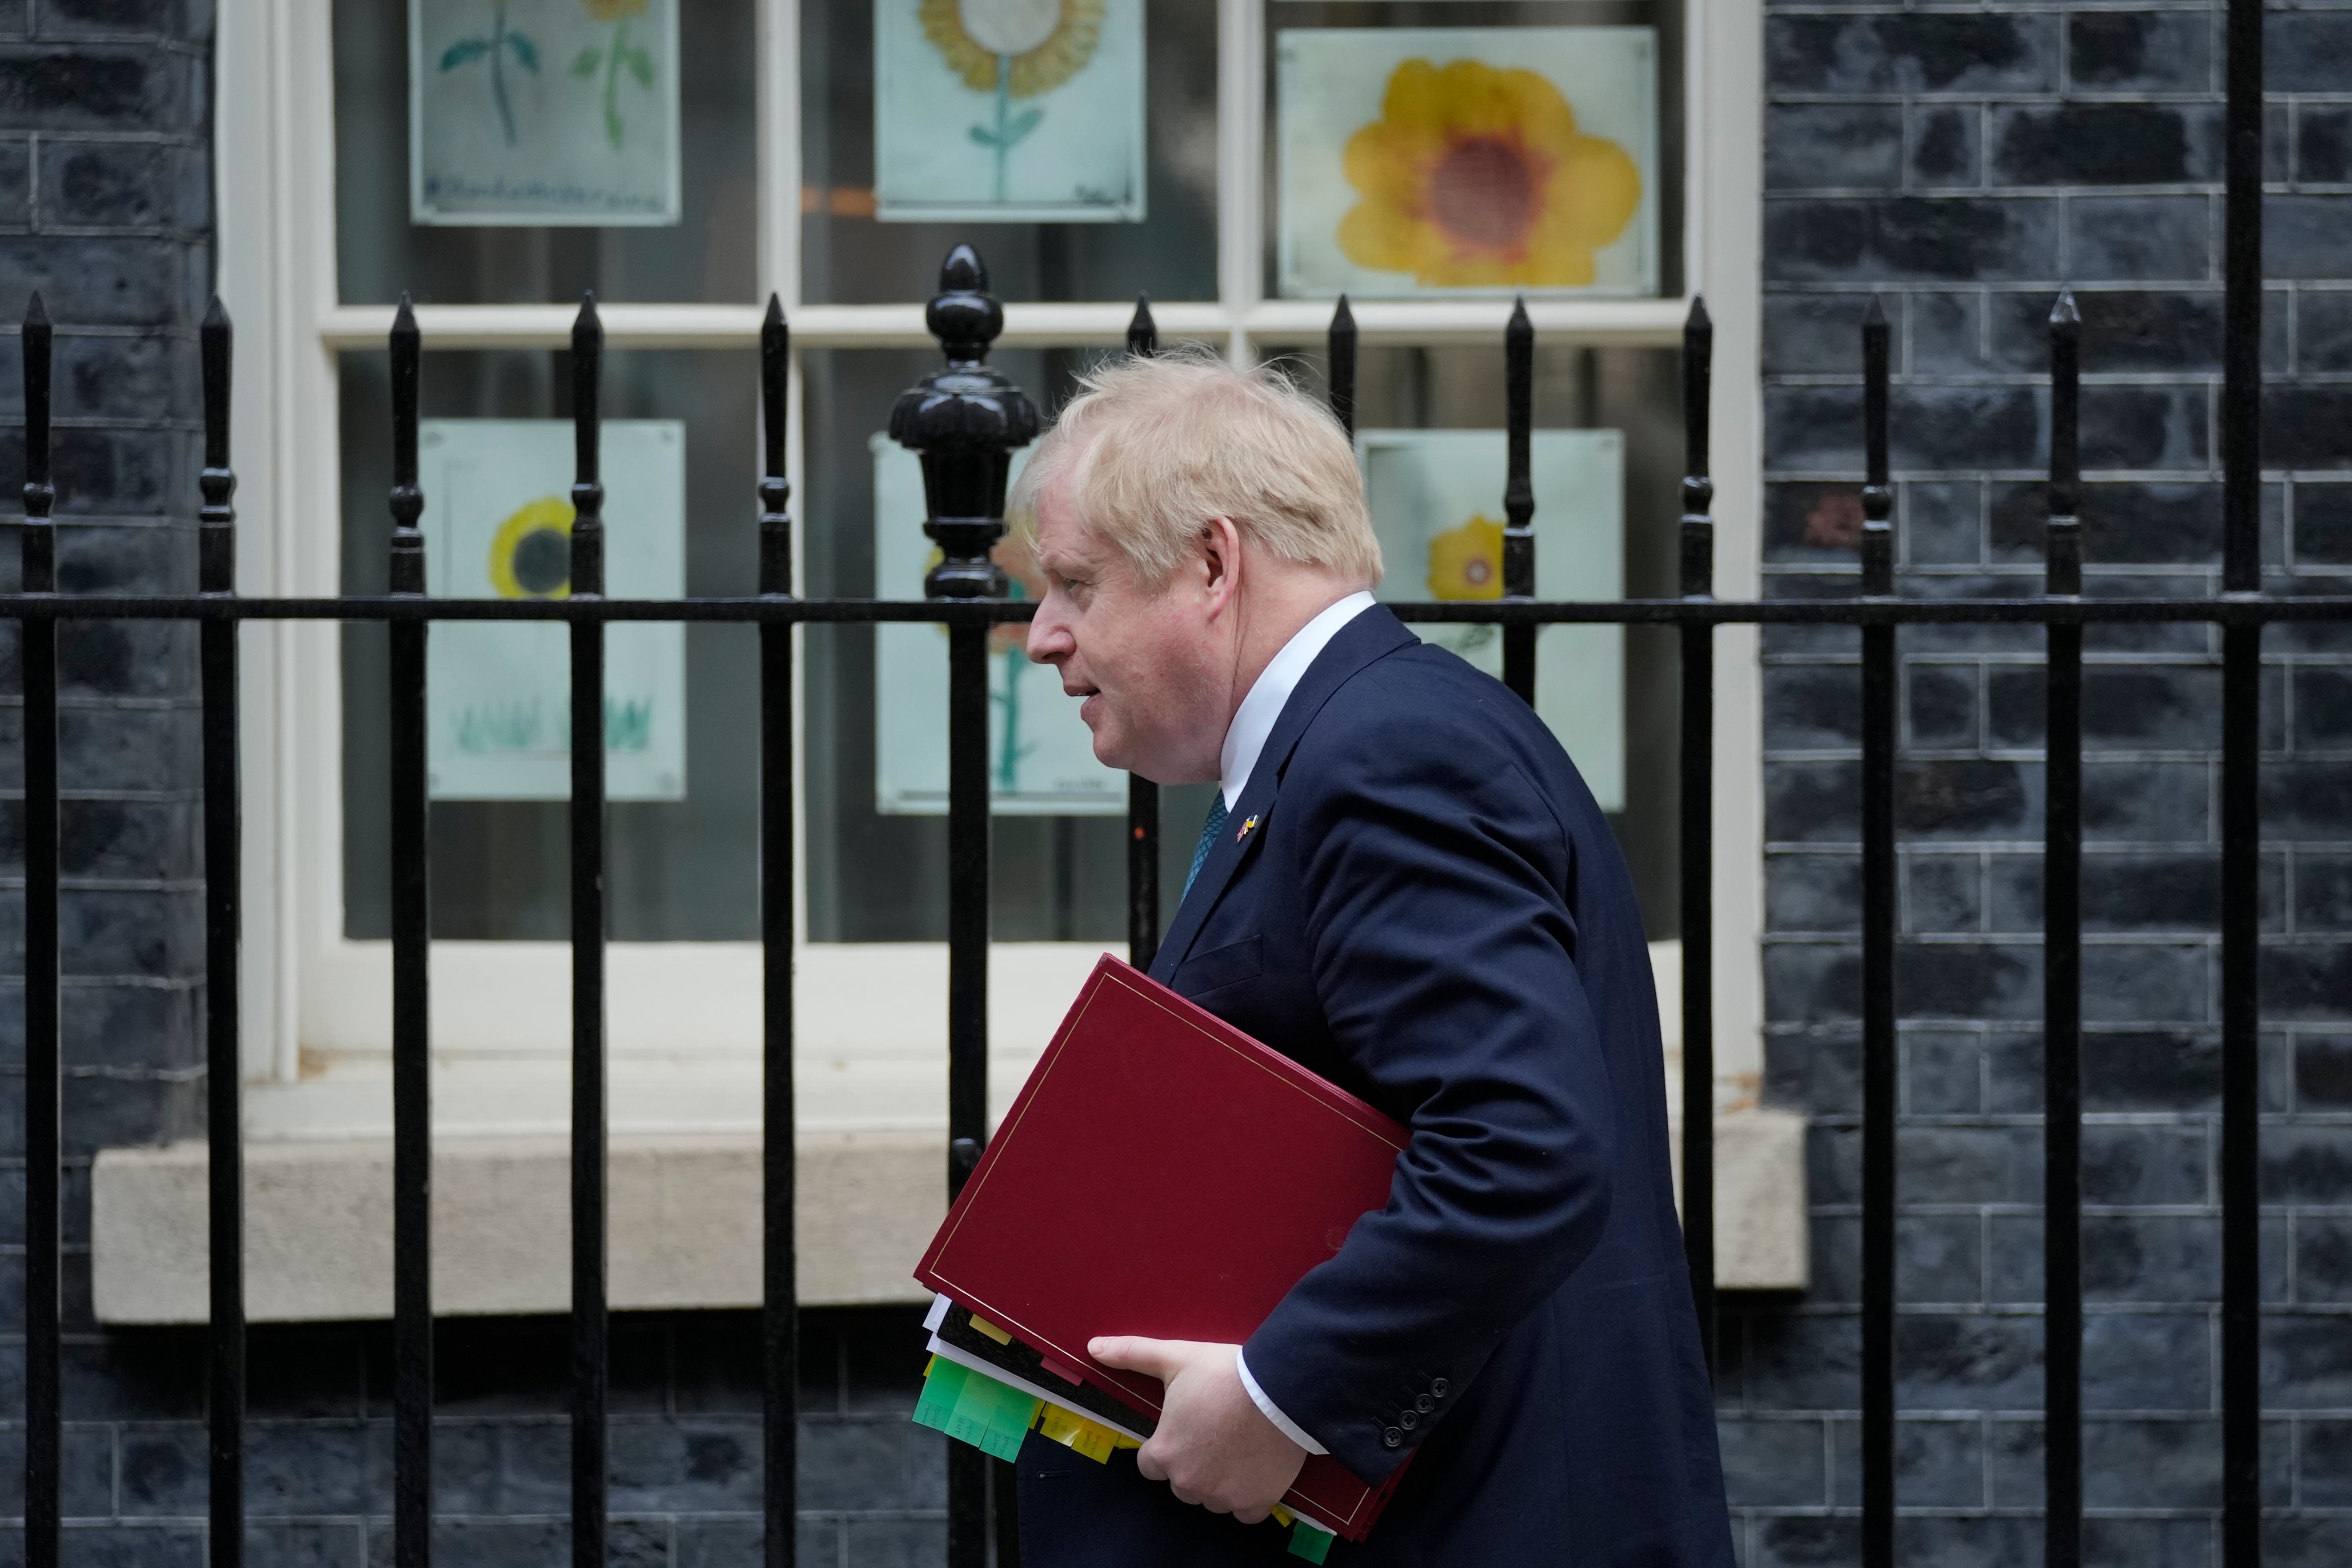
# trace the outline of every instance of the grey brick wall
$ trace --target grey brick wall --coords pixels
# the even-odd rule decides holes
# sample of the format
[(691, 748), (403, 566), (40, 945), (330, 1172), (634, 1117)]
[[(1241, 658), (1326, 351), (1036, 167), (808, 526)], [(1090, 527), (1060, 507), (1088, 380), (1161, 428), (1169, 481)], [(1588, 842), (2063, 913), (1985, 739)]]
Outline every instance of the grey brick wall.
[[(2048, 402), (2042, 324), (2062, 283), (2082, 302), (2088, 591), (2203, 595), (2219, 589), (2220, 12), (2210, 5), (1942, 10), (1772, 4), (1766, 18), (1765, 575), (1774, 595), (1851, 595), (1860, 521), (1859, 318), (1875, 290), (1895, 324), (1894, 452), (1902, 591), (1921, 595), (2038, 592)], [(1900, 1544), (1907, 1564), (2038, 1562), (2041, 1524), (2040, 632), (1924, 627), (1903, 634), (1898, 1384)], [(2202, 628), (2113, 629), (2088, 636), (2085, 889), (2086, 1468), (2095, 1562), (2203, 1565), (2218, 1561), (2217, 637)], [(1748, 1565), (1851, 1563), (1858, 1541), (1858, 679), (1853, 633), (1789, 628), (1766, 635), (1768, 1095), (1811, 1113), (1814, 1289), (1802, 1302), (1748, 1301), (1727, 1317), (1723, 1433)], [(2273, 1564), (2352, 1563), (2352, 628), (2273, 631), (2266, 647), (2264, 955), (2265, 1452)], [(2273, 592), (2347, 592), (2352, 528), (2352, 11), (2308, 9), (2271, 17), (2266, 563)]]

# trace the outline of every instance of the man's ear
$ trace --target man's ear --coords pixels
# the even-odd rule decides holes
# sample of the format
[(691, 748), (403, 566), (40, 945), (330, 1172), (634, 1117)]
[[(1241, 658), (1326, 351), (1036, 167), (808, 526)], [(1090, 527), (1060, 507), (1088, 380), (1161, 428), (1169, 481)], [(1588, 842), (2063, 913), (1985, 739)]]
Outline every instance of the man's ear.
[(1203, 527), (1200, 544), (1206, 571), (1204, 587), (1211, 615), (1229, 605), (1239, 590), (1243, 567), (1241, 543), (1236, 527), (1230, 518), (1220, 517), (1210, 520)]

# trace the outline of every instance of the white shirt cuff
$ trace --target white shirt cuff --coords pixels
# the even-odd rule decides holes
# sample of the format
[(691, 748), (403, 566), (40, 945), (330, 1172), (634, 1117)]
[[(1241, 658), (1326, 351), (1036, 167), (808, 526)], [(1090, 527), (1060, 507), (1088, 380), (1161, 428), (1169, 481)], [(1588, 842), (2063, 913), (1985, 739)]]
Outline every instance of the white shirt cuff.
[(1325, 1455), (1328, 1451), (1287, 1416), (1263, 1390), (1249, 1370), (1244, 1355), (1236, 1348), (1236, 1369), (1243, 1385), (1255, 1404), (1271, 1423), (1287, 1437), (1311, 1455)]

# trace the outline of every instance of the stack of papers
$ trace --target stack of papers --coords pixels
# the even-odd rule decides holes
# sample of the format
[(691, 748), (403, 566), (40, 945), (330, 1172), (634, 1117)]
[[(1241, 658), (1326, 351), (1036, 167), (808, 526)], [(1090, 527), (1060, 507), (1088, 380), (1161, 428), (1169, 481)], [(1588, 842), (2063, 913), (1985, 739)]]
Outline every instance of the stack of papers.
[[(1087, 1384), (1066, 1382), (1046, 1368), (1043, 1358), (1015, 1342), (1008, 1333), (940, 1295), (926, 1320), (930, 1354), (914, 1420), (1008, 1462), (1016, 1459), (1026, 1434), (1034, 1426), (1045, 1437), (1102, 1464), (1118, 1448), (1137, 1448), (1153, 1429), (1150, 1420)], [(1335, 1532), (1278, 1505), (1272, 1510), (1274, 1523), (1290, 1531), (1289, 1553), (1318, 1563), (1324, 1562)]]

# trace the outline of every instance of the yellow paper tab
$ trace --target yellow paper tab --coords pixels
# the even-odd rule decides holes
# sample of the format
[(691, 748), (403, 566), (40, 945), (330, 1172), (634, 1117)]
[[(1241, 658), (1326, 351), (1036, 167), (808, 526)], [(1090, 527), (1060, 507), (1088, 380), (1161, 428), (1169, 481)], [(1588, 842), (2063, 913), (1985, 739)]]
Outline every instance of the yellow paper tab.
[(1273, 1519), (1281, 1528), (1288, 1529), (1294, 1522), (1294, 1516), (1278, 1504), (1271, 1505), (1270, 1512)]
[(979, 1333), (1001, 1344), (1011, 1345), (1012, 1336), (1005, 1331), (973, 1314), (969, 1321), (971, 1328)]
[(1136, 1441), (1080, 1415), (1048, 1402), (1045, 1404), (1038, 1428), (1041, 1435), (1099, 1463), (1106, 1463), (1111, 1453), (1120, 1448), (1139, 1447)]

